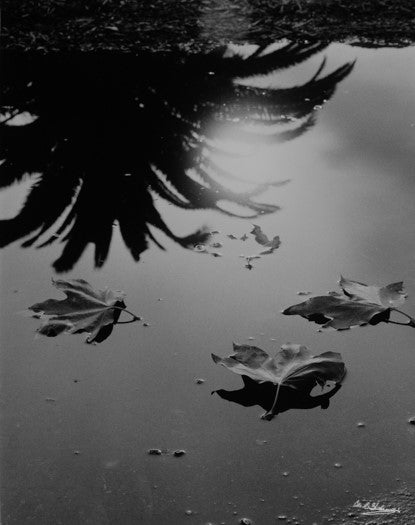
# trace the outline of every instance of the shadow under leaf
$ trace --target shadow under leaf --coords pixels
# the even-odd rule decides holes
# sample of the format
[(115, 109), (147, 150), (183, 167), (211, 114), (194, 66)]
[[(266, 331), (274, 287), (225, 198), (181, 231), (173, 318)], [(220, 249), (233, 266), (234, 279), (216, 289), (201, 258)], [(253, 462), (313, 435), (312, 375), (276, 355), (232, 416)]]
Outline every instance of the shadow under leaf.
[[(311, 392), (316, 385), (316, 381), (310, 381), (307, 383), (302, 384), (300, 388), (295, 389), (287, 386), (281, 386), (278, 396), (278, 400), (277, 404), (272, 411), (272, 417), (292, 409), (310, 409), (319, 407), (322, 409), (328, 409), (330, 402), (330, 398), (334, 396), (340, 389), (342, 385), (339, 383), (335, 384), (331, 389), (323, 394), (317, 395), (311, 395)], [(245, 407), (259, 406), (269, 414), (273, 406), (278, 386), (269, 382), (259, 383), (246, 376), (242, 376), (244, 386), (242, 389), (231, 391), (220, 389), (213, 392), (219, 395), (222, 399), (239, 404)], [(264, 418), (268, 420), (272, 418)]]

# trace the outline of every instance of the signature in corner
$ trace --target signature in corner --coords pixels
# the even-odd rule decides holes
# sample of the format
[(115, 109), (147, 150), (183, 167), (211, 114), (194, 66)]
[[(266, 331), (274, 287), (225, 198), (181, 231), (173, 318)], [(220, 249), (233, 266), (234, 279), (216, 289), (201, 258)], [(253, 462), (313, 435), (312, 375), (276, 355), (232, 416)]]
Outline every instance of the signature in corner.
[(358, 499), (353, 505), (354, 508), (358, 508), (363, 510), (362, 515), (370, 516), (377, 515), (385, 515), (400, 514), (401, 510), (398, 508), (386, 507), (378, 502), (374, 503), (369, 502), (363, 503)]

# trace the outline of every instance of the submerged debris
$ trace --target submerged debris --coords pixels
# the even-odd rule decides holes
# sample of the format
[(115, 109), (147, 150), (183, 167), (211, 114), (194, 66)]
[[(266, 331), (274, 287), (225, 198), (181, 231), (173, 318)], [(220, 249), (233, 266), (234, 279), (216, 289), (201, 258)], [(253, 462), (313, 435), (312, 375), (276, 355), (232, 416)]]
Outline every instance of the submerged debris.
[(161, 449), (153, 448), (152, 448), (147, 451), (147, 453), (150, 455), (157, 455), (157, 456), (162, 454), (162, 453)]

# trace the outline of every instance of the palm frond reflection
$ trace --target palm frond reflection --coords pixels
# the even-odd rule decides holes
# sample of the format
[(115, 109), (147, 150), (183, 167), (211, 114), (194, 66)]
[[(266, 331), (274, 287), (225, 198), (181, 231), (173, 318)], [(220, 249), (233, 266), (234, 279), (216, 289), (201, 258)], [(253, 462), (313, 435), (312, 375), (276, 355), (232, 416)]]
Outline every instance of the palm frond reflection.
[[(57, 54), (22, 53), (4, 52), (3, 63), (6, 79), (2, 86), (1, 159), (1, 187), (5, 188), (29, 175), (35, 179), (21, 210), (14, 218), (0, 221), (0, 247), (25, 238), (23, 246), (45, 246), (58, 239), (64, 243), (62, 254), (53, 264), (57, 272), (72, 269), (90, 242), (95, 246), (95, 266), (101, 267), (108, 256), (114, 224), (118, 224), (122, 237), (134, 260), (138, 260), (151, 240), (161, 247), (152, 230), (159, 230), (184, 248), (205, 241), (207, 233), (201, 228), (184, 237), (176, 235), (164, 221), (154, 202), (154, 193), (175, 206), (185, 209), (214, 209), (232, 215), (255, 215), (276, 212), (278, 205), (258, 202), (257, 196), (275, 183), (244, 180), (237, 173), (227, 170), (221, 160), (247, 154), (246, 145), (278, 143), (295, 139), (315, 124), (315, 108), (333, 95), (337, 84), (351, 72), (354, 63), (348, 63), (323, 76), (324, 61), (312, 78), (300, 85), (282, 88), (250, 86), (250, 79), (297, 65), (323, 50), (323, 43), (259, 47), (246, 56), (228, 46), (203, 56), (132, 54), (102, 52)], [(222, 202), (238, 205), (246, 210), (245, 214), (231, 211)], [(247, 184), (243, 191), (235, 191), (235, 180)], [(18, 120), (24, 114), (32, 118)]]

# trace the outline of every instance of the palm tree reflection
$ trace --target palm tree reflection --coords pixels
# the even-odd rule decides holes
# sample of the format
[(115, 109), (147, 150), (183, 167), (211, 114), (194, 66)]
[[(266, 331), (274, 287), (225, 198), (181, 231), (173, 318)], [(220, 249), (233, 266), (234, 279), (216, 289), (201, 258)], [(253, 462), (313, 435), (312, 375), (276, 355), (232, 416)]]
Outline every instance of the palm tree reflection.
[[(316, 385), (315, 381), (305, 384), (301, 389), (295, 389), (283, 386), (279, 389), (278, 402), (272, 414), (274, 416), (291, 409), (310, 409), (318, 407), (325, 409), (329, 408), (330, 399), (341, 389), (341, 384), (337, 384), (331, 389), (323, 394), (315, 396), (311, 396), (311, 391)], [(275, 398), (277, 386), (270, 382), (259, 383), (246, 376), (242, 376), (244, 386), (242, 389), (231, 391), (221, 389), (213, 392), (217, 394), (224, 399), (236, 403), (245, 407), (249, 407), (258, 405), (268, 413), (272, 408)]]
[[(114, 225), (118, 224), (121, 235), (133, 258), (138, 261), (150, 239), (160, 246), (151, 229), (158, 229), (185, 248), (204, 241), (207, 233), (202, 229), (184, 237), (176, 236), (164, 221), (154, 203), (156, 193), (168, 202), (183, 209), (217, 209), (236, 216), (223, 205), (224, 201), (242, 206), (253, 216), (276, 211), (278, 206), (257, 202), (254, 198), (270, 184), (254, 184), (250, 191), (235, 192), (225, 182), (238, 177), (233, 173), (226, 171), (216, 159), (233, 154), (214, 139), (221, 133), (231, 133), (234, 139), (242, 143), (270, 143), (291, 140), (302, 134), (314, 124), (315, 107), (331, 97), (338, 83), (350, 73), (354, 64), (347, 63), (325, 76), (321, 75), (324, 62), (312, 78), (304, 84), (287, 88), (249, 86), (251, 79), (297, 65), (324, 49), (324, 44), (309, 44), (288, 44), (278, 47), (259, 47), (248, 56), (242, 56), (227, 46), (204, 56), (129, 54), (106, 52), (58, 54), (4, 53), (2, 66), (7, 78), (2, 86), (1, 160), (1, 187), (6, 187), (30, 174), (34, 183), (19, 214), (14, 218), (0, 221), (0, 247), (27, 237), (22, 246), (45, 246), (59, 239), (64, 243), (62, 254), (54, 263), (55, 271), (67, 271), (73, 267), (89, 243), (95, 244), (95, 265), (100, 268), (107, 258)], [(22, 117), (27, 113), (33, 117), (26, 122)]]

